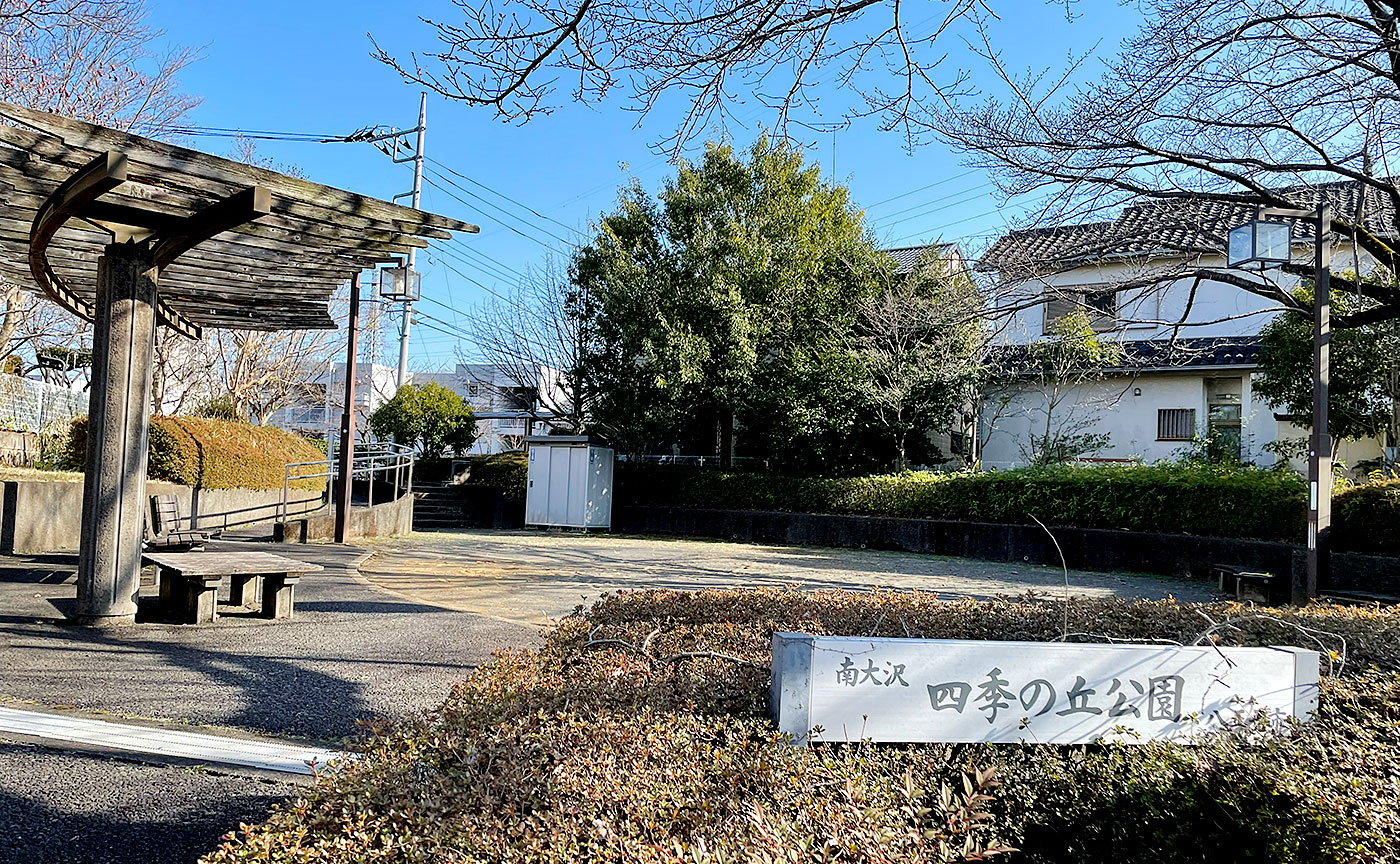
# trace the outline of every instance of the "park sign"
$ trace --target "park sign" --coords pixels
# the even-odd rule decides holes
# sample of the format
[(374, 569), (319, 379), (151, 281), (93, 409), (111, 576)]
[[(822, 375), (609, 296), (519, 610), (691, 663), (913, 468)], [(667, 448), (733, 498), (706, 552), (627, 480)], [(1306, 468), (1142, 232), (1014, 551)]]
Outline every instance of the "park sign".
[(1293, 719), (1308, 720), (1317, 706), (1320, 656), (1316, 651), (1287, 647), (1227, 648), (1140, 644), (1097, 644), (848, 637), (777, 633), (773, 634), (771, 708), (781, 731), (792, 735), (796, 743), (871, 740), (881, 742), (957, 742), (1081, 744), (1104, 741), (1137, 742), (1168, 740), (1189, 743), (1206, 733), (1243, 722), (1262, 723), (1281, 730)]

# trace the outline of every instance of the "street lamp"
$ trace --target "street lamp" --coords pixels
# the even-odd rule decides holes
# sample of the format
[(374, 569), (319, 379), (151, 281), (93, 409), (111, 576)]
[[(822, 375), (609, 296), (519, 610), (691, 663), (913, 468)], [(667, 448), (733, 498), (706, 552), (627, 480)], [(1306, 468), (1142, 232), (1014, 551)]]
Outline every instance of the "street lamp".
[[(1316, 210), (1260, 207), (1254, 220), (1229, 231), (1227, 264), (1232, 268), (1258, 262), (1261, 271), (1291, 261), (1291, 220), (1307, 220), (1315, 225), (1315, 285), (1314, 296), (1313, 409), (1308, 462), (1309, 508), (1306, 581), (1301, 586), (1294, 582), (1293, 601), (1300, 604), (1316, 598), (1319, 585), (1329, 582), (1332, 487), (1332, 446), (1329, 432), (1330, 326), (1330, 261), (1331, 207), (1323, 202)], [(1269, 221), (1283, 218), (1290, 222)]]

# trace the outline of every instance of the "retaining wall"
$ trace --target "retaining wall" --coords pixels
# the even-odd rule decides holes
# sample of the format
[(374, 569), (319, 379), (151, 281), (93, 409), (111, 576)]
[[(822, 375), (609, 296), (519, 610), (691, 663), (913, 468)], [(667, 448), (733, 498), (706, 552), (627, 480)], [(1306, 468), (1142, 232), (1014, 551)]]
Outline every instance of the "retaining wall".
[[(360, 537), (393, 536), (412, 532), (414, 496), (409, 492), (396, 500), (368, 507), (354, 507), (350, 508), (349, 530), (350, 540)], [(275, 524), (273, 536), (274, 542), (299, 542), (326, 541), (334, 539), (334, 512), (328, 508), (305, 517)]]
[[(81, 481), (5, 481), (0, 496), (0, 554), (27, 554), (78, 549), (80, 538), (83, 490)], [(268, 525), (280, 517), (282, 490), (216, 489), (198, 489), (171, 483), (151, 481), (147, 485), (148, 495), (173, 494), (179, 499), (183, 527), (214, 531)], [(307, 490), (292, 490), (287, 512), (293, 516), (309, 514), (324, 508), (324, 493)]]

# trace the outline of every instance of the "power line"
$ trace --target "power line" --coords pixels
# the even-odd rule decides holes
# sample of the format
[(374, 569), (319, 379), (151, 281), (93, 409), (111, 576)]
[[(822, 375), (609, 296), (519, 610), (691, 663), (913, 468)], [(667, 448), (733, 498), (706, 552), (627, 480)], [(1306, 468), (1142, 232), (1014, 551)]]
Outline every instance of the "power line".
[(973, 170), (969, 170), (926, 185), (882, 200), (869, 205), (863, 208), (868, 211), (883, 205), (953, 181), (977, 173)]
[[(512, 225), (502, 222), (501, 226), (536, 244), (556, 254), (562, 254), (559, 250), (537, 237), (529, 235)], [(449, 189), (440, 185), (432, 177), (424, 176), (428, 183), (467, 207), (477, 206), (455, 194)], [(519, 217), (487, 202), (482, 202), (510, 218), (523, 222)], [(541, 228), (536, 228), (540, 231), (568, 245), (569, 242)], [(461, 190), (467, 194), (473, 194), (465, 190)], [(450, 179), (445, 181), (451, 183)]]
[(552, 217), (546, 215), (516, 199), (502, 193), (430, 157), (428, 161), (440, 167), (447, 172), (511, 203), (528, 211), (538, 217), (553, 223), (582, 237), (587, 237), (584, 233)]
[[(973, 193), (966, 197), (896, 219), (883, 220), (875, 224), (876, 229), (887, 229), (900, 224), (935, 213), (987, 197), (979, 188), (964, 190), (961, 194)], [(948, 196), (916, 206), (922, 207), (948, 200)]]
[[(439, 179), (479, 202), (480, 204), (490, 208), (531, 228), (549, 236), (566, 245), (572, 245), (570, 241), (541, 226), (533, 225), (525, 218), (513, 213), (501, 206), (491, 202), (462, 186), (450, 178), (438, 175)], [(438, 188), (443, 189), (440, 185)]]

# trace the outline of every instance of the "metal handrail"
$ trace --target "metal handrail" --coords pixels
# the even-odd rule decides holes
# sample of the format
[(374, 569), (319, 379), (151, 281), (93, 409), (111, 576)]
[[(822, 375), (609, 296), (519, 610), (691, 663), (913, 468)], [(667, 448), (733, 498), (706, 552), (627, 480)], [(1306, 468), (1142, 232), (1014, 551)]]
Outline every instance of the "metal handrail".
[[(398, 500), (403, 492), (411, 491), (413, 470), (415, 459), (413, 450), (410, 446), (389, 442), (362, 442), (356, 444), (351, 460), (350, 478), (370, 477), (368, 506), (373, 506), (374, 474), (392, 472), (394, 489), (391, 500)], [(337, 476), (335, 446), (328, 446), (327, 459), (322, 461), (287, 463), (284, 467), (284, 486), (280, 509), (282, 522), (286, 521), (289, 514), (290, 491), (293, 481), (326, 478), (328, 491), (333, 489), (333, 481)], [(313, 467), (321, 469), (314, 472), (297, 470)]]

